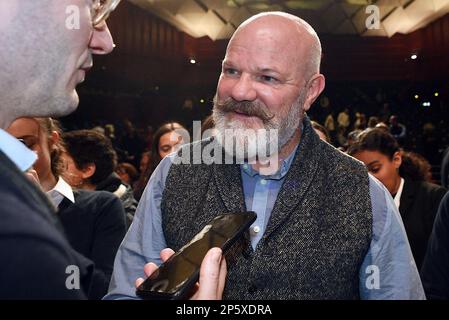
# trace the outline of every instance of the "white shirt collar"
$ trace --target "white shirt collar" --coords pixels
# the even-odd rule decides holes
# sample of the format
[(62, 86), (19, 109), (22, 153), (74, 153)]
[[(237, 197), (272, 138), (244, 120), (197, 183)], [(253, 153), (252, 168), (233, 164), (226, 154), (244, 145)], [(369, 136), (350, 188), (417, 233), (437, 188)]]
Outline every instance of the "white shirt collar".
[(56, 206), (57, 208), (64, 198), (66, 198), (72, 202), (73, 203), (75, 203), (75, 200), (73, 190), (71, 186), (60, 177), (59, 177), (58, 181), (54, 188), (53, 189), (48, 191), (47, 194), (50, 198), (55, 206)]
[(400, 200), (404, 185), (404, 180), (402, 177), (401, 180), (400, 185), (396, 194), (394, 198), (394, 201), (398, 209), (399, 209), (400, 205)]
[(34, 163), (37, 159), (37, 154), (31, 150), (26, 147), (25, 145), (5, 131), (0, 128), (0, 149), (20, 170), (24, 172), (31, 168)]

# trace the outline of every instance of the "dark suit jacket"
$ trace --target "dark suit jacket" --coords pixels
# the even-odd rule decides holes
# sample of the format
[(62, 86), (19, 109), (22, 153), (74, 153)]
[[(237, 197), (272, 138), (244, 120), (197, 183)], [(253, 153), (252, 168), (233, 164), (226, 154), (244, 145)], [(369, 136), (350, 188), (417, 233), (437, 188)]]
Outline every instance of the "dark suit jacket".
[(66, 273), (68, 266), (78, 266), (80, 273), (81, 287), (87, 293), (90, 284), (93, 268), (93, 264), (85, 258), (73, 251), (58, 226), (54, 210), (45, 195), (31, 182), (24, 175), (4, 153), (0, 150), (0, 214), (1, 218), (0, 227), (0, 299), (82, 299), (86, 297), (82, 289), (69, 290), (66, 285), (66, 281), (71, 273)]
[(123, 206), (119, 198), (110, 192), (98, 191), (74, 190), (75, 203), (70, 202), (68, 199), (64, 198), (59, 207), (58, 215), (63, 226), (68, 240), (71, 245), (75, 250), (91, 260), (95, 263), (95, 269), (96, 273), (91, 286), (89, 295), (89, 299), (101, 299), (107, 292), (113, 268), (114, 259), (119, 246), (124, 237), (126, 232), (125, 215)]
[(441, 202), (437, 216), (435, 220), (434, 227), (429, 242), (428, 248), (421, 272), (421, 279), (428, 299), (440, 299), (449, 300), (449, 194), (448, 192)]
[(428, 242), (433, 226), (438, 207), (447, 190), (437, 185), (425, 182), (413, 181), (406, 178), (400, 201), (400, 206), (399, 210), (402, 217), (408, 238), (418, 270), (420, 269), (426, 252)]

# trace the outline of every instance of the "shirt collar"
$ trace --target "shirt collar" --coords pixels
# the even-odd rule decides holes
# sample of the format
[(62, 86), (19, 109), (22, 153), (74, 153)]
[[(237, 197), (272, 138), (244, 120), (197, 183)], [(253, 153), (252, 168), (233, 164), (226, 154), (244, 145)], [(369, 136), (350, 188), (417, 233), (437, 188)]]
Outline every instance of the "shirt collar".
[[(268, 176), (264, 176), (265, 179), (268, 179), (279, 180), (285, 177), (291, 165), (296, 154), (297, 149), (299, 145), (298, 143), (294, 149), (289, 155), (289, 156), (282, 160), (280, 168), (277, 172), (273, 174)], [(252, 166), (246, 163), (240, 166), (243, 172), (252, 177), (256, 175), (260, 175), (260, 173), (252, 168)]]
[(394, 201), (398, 209), (399, 209), (400, 205), (400, 201), (403, 190), (405, 180), (402, 177), (401, 180), (400, 185), (396, 194), (394, 197)]
[(25, 171), (31, 168), (34, 163), (37, 159), (37, 154), (31, 150), (26, 147), (25, 145), (5, 131), (0, 128), (0, 149), (21, 171)]
[(72, 187), (60, 177), (59, 177), (58, 181), (54, 188), (46, 193), (53, 199), (57, 197), (57, 195), (61, 195), (69, 200), (73, 203), (75, 203), (75, 199)]

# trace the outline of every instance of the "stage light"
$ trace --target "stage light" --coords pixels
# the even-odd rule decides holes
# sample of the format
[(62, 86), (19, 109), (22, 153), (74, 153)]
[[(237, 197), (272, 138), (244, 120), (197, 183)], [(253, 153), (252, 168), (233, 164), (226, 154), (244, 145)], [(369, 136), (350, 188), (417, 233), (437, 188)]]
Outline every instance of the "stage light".
[(419, 99), (419, 95), (416, 94), (414, 97), (415, 99)]
[(196, 60), (192, 58), (188, 61), (192, 64), (196, 64)]
[(435, 97), (438, 97), (439, 95), (438, 91), (437, 93), (436, 91), (434, 94)]
[(204, 104), (203, 103), (206, 101), (204, 99), (200, 99), (200, 103)]
[(418, 55), (416, 54), (412, 54), (411, 57), (412, 60), (416, 60), (418, 57)]

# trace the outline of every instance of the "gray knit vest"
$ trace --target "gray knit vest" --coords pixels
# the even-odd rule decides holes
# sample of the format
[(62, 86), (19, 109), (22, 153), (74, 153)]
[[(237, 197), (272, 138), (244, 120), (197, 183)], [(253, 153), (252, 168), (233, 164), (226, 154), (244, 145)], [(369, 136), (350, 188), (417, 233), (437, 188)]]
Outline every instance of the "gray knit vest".
[[(359, 299), (359, 270), (370, 245), (372, 230), (372, 214), (367, 171), (361, 163), (321, 141), (312, 128), (309, 120), (306, 116), (300, 144), (277, 198), (266, 231), (254, 251), (250, 245), (248, 231), (226, 255), (228, 274), (224, 295), (224, 299)], [(239, 165), (211, 164), (173, 164), (169, 171), (161, 204), (163, 229), (167, 245), (177, 251), (218, 214), (246, 211)], [(180, 152), (188, 148), (192, 151), (194, 144), (183, 146)], [(214, 141), (208, 140), (199, 142), (203, 147)]]

